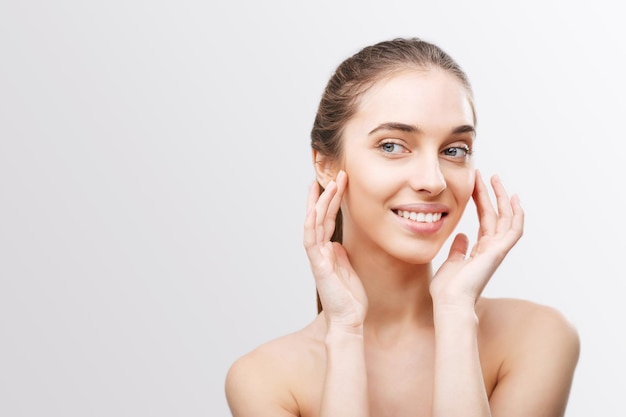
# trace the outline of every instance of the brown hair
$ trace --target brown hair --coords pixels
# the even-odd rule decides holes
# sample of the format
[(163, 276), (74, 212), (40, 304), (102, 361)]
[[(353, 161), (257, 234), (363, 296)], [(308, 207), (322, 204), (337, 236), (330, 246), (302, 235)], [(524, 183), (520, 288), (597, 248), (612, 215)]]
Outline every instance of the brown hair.
[[(341, 138), (345, 124), (357, 111), (359, 99), (374, 83), (399, 71), (410, 69), (428, 70), (430, 68), (440, 68), (455, 76), (466, 89), (471, 106), (474, 110), (472, 88), (466, 75), (460, 67), (449, 55), (436, 45), (417, 38), (397, 38), (380, 42), (362, 49), (341, 63), (329, 80), (321, 98), (311, 133), (311, 147), (331, 160), (339, 160), (342, 155), (342, 143)], [(340, 210), (337, 215), (335, 229), (330, 241), (342, 243), (342, 215)], [(318, 292), (317, 297), (318, 313), (322, 311), (322, 307)], [(476, 118), (474, 111), (474, 122)]]

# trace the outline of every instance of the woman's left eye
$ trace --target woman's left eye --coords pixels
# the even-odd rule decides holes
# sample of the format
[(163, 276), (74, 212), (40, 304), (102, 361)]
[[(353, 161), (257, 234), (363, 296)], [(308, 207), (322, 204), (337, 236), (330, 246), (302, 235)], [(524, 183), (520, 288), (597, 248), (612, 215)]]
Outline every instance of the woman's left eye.
[(471, 150), (469, 147), (465, 146), (453, 146), (455, 147), (451, 147), (447, 148), (443, 151), (444, 155), (449, 156), (455, 158), (466, 158), (470, 156), (471, 154)]

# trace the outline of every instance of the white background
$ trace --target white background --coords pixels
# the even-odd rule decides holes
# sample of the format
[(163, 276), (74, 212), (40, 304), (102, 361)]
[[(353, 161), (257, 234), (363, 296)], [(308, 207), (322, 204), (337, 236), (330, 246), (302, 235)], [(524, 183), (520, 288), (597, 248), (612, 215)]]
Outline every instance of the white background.
[[(460, 62), (474, 85), (479, 122), (476, 162), (485, 175), (500, 173), (508, 189), (519, 194), (527, 214), (526, 232), (485, 291), (488, 296), (521, 297), (556, 307), (572, 320), (581, 334), (582, 348), (567, 417), (626, 416), (623, 377), (626, 370), (624, 331), (625, 152), (626, 31), (616, 2), (380, 1), (154, 1), (0, 1), (0, 416), (228, 416), (222, 381), (231, 362), (260, 344), (306, 325), (315, 315), (315, 291), (301, 243), (304, 200), (313, 172), (310, 163), (309, 132), (322, 89), (337, 63), (365, 45), (397, 36), (418, 36), (438, 44)], [(473, 206), (459, 228), (474, 237)]]

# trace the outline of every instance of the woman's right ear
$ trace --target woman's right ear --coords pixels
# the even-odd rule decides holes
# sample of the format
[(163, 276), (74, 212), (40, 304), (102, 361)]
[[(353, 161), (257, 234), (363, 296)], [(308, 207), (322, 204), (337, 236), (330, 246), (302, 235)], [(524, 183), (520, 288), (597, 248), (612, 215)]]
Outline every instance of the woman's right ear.
[(313, 150), (312, 153), (314, 169), (316, 174), (316, 178), (319, 184), (325, 189), (330, 181), (335, 179), (338, 172), (335, 161), (323, 155), (317, 150)]

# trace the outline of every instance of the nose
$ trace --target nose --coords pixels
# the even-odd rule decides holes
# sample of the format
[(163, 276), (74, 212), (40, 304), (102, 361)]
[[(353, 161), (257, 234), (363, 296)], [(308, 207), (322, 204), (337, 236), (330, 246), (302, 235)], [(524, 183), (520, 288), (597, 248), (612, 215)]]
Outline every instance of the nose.
[(434, 155), (429, 155), (421, 154), (413, 163), (413, 168), (411, 173), (409, 182), (412, 189), (421, 193), (425, 193), (434, 196), (438, 195), (448, 187), (444, 176), (441, 170), (438, 152)]

